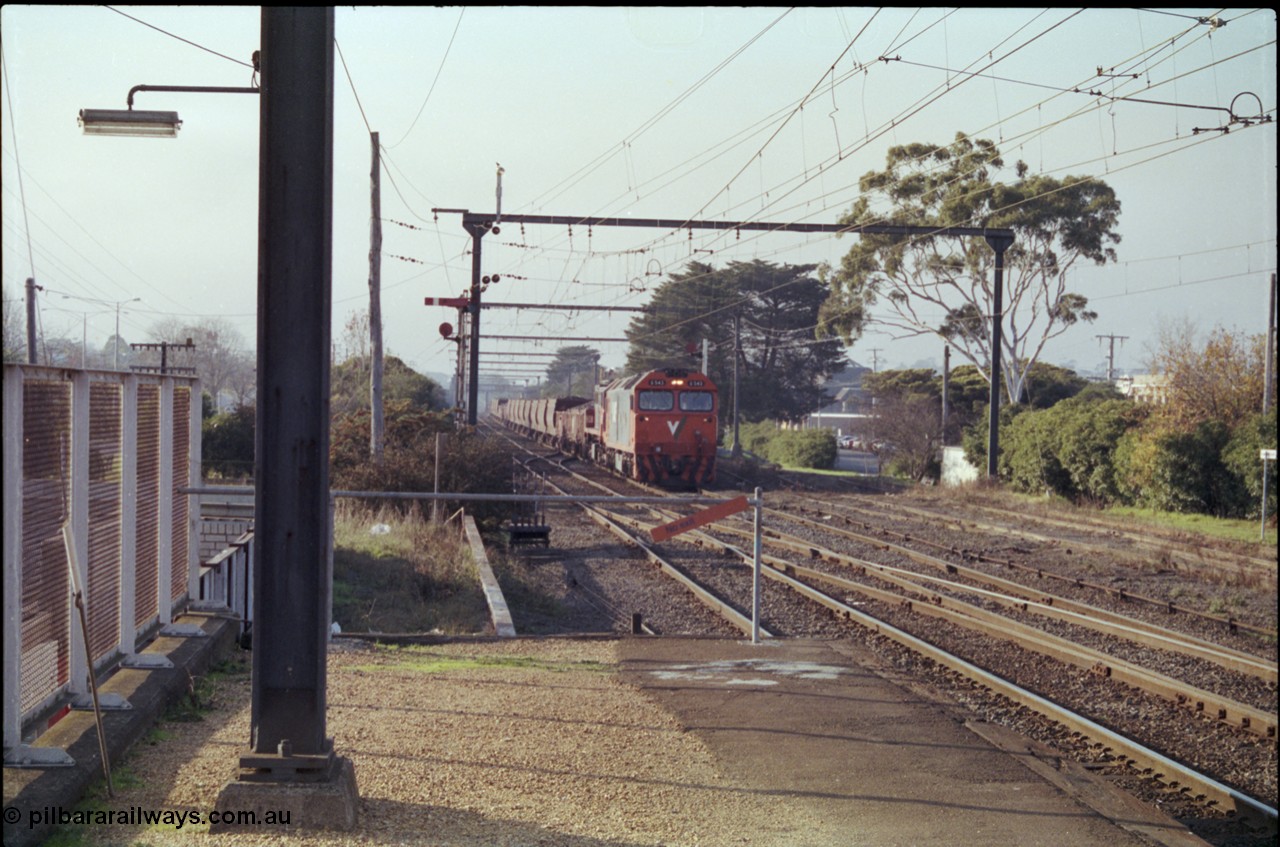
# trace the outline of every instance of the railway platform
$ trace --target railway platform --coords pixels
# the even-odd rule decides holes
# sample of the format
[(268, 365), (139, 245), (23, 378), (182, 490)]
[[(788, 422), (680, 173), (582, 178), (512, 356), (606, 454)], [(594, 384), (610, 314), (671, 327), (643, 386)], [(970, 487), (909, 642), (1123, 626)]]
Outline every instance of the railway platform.
[(1073, 845), (1206, 845), (1174, 819), (1160, 815), (1100, 778), (1031, 745), (1023, 737), (990, 725), (970, 724), (952, 708), (873, 670), (875, 661), (849, 642), (806, 640), (766, 641), (756, 645), (738, 640), (666, 637), (659, 639), (630, 639), (619, 643), (622, 678), (675, 715), (686, 731), (698, 734), (742, 789), (803, 806), (804, 831), (762, 833), (757, 843), (809, 845)]

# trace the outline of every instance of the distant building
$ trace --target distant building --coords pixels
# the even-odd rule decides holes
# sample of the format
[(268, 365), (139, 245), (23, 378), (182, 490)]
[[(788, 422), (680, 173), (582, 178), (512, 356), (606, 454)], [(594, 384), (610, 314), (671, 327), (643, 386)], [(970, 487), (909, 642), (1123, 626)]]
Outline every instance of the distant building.
[(833, 397), (833, 401), (805, 418), (802, 425), (804, 429), (830, 429), (841, 435), (861, 435), (870, 416), (871, 408), (871, 397), (862, 387), (863, 375), (873, 372), (868, 368), (851, 361), (845, 369), (828, 380), (824, 385), (825, 392)]
[(1115, 379), (1114, 384), (1117, 389), (1123, 396), (1136, 402), (1160, 405), (1165, 405), (1168, 401), (1169, 380), (1167, 376), (1156, 374), (1139, 374), (1119, 377)]

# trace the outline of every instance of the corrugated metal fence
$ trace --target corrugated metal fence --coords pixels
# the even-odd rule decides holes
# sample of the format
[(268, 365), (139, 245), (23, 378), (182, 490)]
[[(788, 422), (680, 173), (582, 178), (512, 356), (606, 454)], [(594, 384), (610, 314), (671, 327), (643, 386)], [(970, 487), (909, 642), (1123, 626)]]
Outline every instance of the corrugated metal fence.
[[(87, 693), (87, 665), (100, 668), (128, 656), (192, 597), (199, 597), (198, 512), (178, 490), (200, 482), (200, 389), (192, 377), (145, 375), (5, 364), (3, 377), (4, 547), (4, 746), (8, 751), (21, 743), (23, 733), (71, 696)], [(85, 591), (89, 636), (89, 657), (73, 611), (64, 525), (69, 525)]]

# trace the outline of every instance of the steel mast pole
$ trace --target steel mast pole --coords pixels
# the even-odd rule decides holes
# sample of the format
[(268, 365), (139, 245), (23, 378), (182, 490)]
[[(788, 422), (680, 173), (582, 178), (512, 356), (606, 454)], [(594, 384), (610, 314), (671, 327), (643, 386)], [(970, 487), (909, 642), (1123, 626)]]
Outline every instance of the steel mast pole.
[(1003, 287), (1004, 254), (1013, 241), (1012, 236), (994, 235), (987, 235), (986, 240), (995, 252), (994, 289), (993, 300), (990, 387), (989, 402), (989, 430), (987, 472), (988, 480), (995, 480), (998, 476), (999, 407), (1000, 405), (1001, 356), (1003, 307), (1002, 303)]

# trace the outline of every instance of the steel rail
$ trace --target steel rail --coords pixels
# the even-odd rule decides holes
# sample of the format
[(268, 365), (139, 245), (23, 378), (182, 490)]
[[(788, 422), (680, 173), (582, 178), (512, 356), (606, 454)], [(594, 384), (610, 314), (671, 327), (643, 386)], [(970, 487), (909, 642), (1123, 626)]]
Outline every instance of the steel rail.
[[(1165, 609), (1171, 613), (1177, 612), (1203, 620), (1224, 625), (1231, 631), (1243, 630), (1271, 638), (1276, 636), (1276, 630), (1241, 622), (1232, 617), (1221, 617), (1167, 601), (1100, 584), (977, 552), (950, 547), (895, 531), (882, 529), (883, 533), (894, 535), (904, 540), (940, 548), (964, 557), (1005, 567), (1072, 584), (1116, 597), (1123, 601), (1134, 601)], [(970, 521), (971, 525), (980, 528), (986, 526), (991, 531), (1057, 546), (1061, 543), (1058, 539), (1033, 533), (1012, 530)], [(1114, 556), (1115, 551), (1105, 546), (1078, 541), (1073, 547), (1092, 550), (1103, 555)], [(863, 513), (868, 514), (866, 510), (848, 506), (843, 506)], [(937, 518), (937, 516), (921, 511), (922, 516)], [(847, 523), (851, 520), (846, 516), (841, 516)], [(961, 525), (956, 528), (963, 532), (965, 527)], [(871, 527), (863, 521), (863, 527)], [(911, 508), (898, 506), (903, 510)]]
[[(1186, 542), (1162, 533), (1159, 542), (1153, 541), (1150, 536), (1085, 518), (1056, 518), (1045, 516), (1032, 516), (1033, 519), (1048, 525), (1071, 529), (1078, 529), (1082, 527), (1105, 532), (1124, 538), (1143, 548), (1150, 549), (1159, 549), (1165, 545), (1187, 547)], [(1197, 555), (1203, 558), (1219, 560), (1225, 564), (1237, 566), (1240, 561), (1275, 576), (1277, 569), (1277, 561), (1248, 555), (1238, 555), (1207, 548), (1198, 551)], [(983, 504), (973, 504), (980, 510), (1006, 516), (1027, 517), (1002, 508)], [(901, 507), (909, 510), (913, 507)]]
[[(1133, 767), (1147, 769), (1154, 778), (1176, 788), (1182, 785), (1192, 786), (1200, 792), (1197, 798), (1232, 811), (1262, 818), (1274, 826), (1278, 810), (1266, 804), (1068, 709), (883, 621), (867, 613), (854, 608), (792, 577), (770, 565), (763, 565), (763, 574), (786, 585), (802, 595), (863, 626), (987, 686), (994, 691), (1094, 740), (1108, 751), (1119, 751), (1118, 759)], [(719, 540), (700, 530), (690, 530), (681, 538), (697, 538), (736, 555), (744, 561), (751, 561), (754, 555)], [(639, 542), (647, 551), (650, 545)]]
[(1006, 697), (1072, 729), (1113, 751), (1120, 751), (1117, 758), (1138, 769), (1150, 769), (1152, 776), (1173, 788), (1186, 785), (1199, 792), (1198, 797), (1223, 809), (1262, 818), (1274, 825), (1277, 819), (1277, 809), (1266, 804), (1068, 709), (864, 612), (821, 593), (770, 567), (765, 567), (765, 575), (802, 592), (841, 615), (978, 682)]
[[(879, 601), (937, 618), (1011, 642), (1035, 652), (1135, 687), (1239, 729), (1268, 738), (1276, 738), (1277, 716), (1271, 713), (1198, 688), (1190, 684), (1018, 622), (963, 601), (934, 594), (922, 602), (911, 601), (899, 594), (810, 568), (772, 556), (761, 559), (777, 570), (788, 573), (802, 573), (810, 579), (820, 579)], [(897, 569), (850, 557), (806, 543), (793, 543), (770, 538), (770, 543), (863, 571), (875, 570), (878, 577), (908, 591), (925, 592), (920, 585), (893, 572)], [(737, 555), (742, 555), (740, 550), (704, 532), (698, 536)], [(714, 525), (718, 531), (747, 536), (745, 531), (718, 523)]]
[[(608, 503), (621, 506), (624, 499), (633, 502), (662, 500), (658, 497), (635, 498), (623, 497), (585, 497), (568, 495), (562, 487), (543, 476), (543, 481), (564, 495), (554, 500), (573, 503), (580, 506), (592, 519), (611, 531), (625, 542), (639, 547), (649, 560), (656, 564), (663, 573), (680, 584), (707, 607), (747, 635), (752, 633), (753, 626), (751, 618), (741, 613), (729, 603), (700, 584), (680, 567), (662, 557), (646, 540), (631, 533), (616, 520), (590, 504), (597, 503)], [(605, 487), (560, 465), (562, 471), (600, 489)], [(504, 434), (505, 438), (518, 448), (541, 460), (546, 458), (532, 453)], [(774, 635), (762, 627), (759, 631), (761, 636), (770, 638)], [(724, 502), (718, 499), (714, 502)]]
[[(827, 582), (884, 602), (898, 605), (908, 610), (936, 617), (1012, 642), (1017, 645), (1115, 681), (1125, 683), (1224, 723), (1264, 737), (1276, 738), (1277, 718), (1275, 714), (1225, 698), (1176, 679), (1049, 633), (970, 604), (940, 595), (929, 596), (924, 602), (904, 601), (902, 595), (864, 585), (853, 580), (795, 564), (784, 564), (780, 569)], [(908, 590), (920, 588), (912, 582), (881, 572), (880, 577)], [(879, 566), (868, 564), (867, 569), (882, 570)]]
[[(1121, 753), (1120, 758), (1137, 767), (1150, 770), (1152, 776), (1174, 788), (1187, 783), (1200, 791), (1200, 798), (1229, 810), (1262, 818), (1274, 825), (1277, 819), (1277, 809), (1201, 773), (1065, 707), (1018, 685), (863, 611), (854, 608), (792, 577), (771, 565), (764, 565), (764, 574), (845, 617), (889, 638), (981, 683), (999, 693)], [(705, 540), (733, 553), (746, 561), (750, 554), (696, 530), (687, 535), (703, 535)]]
[[(1199, 564), (1191, 553), (1168, 549), (1174, 546), (1186, 546), (1185, 542), (1165, 537), (1160, 543), (1153, 542), (1146, 536), (1091, 521), (1053, 518), (1045, 516), (1030, 516), (1030, 519), (1052, 526), (1080, 531), (1104, 531), (1129, 540), (1140, 548), (1176, 556), (1185, 564), (1192, 566)], [(1206, 548), (1198, 551), (1201, 558), (1218, 560), (1207, 564), (1216, 567), (1226, 567), (1233, 573), (1244, 576), (1260, 576), (1276, 578), (1276, 562), (1249, 556), (1234, 556)], [(1027, 530), (1013, 529), (969, 518), (952, 519), (958, 526), (959, 531), (965, 531), (965, 524), (986, 531), (1056, 545), (1062, 544), (1060, 540)], [(892, 508), (911, 515), (937, 520), (939, 516), (936, 512), (895, 503)], [(1088, 541), (1076, 541), (1073, 546), (1115, 556), (1118, 551), (1105, 545)], [(1028, 519), (1026, 515), (976, 503), (974, 508), (1004, 516)], [(1230, 623), (1229, 620), (1179, 607), (1178, 610), (1219, 622)], [(876, 512), (855, 506), (826, 503), (830, 505), (880, 517)], [(975, 558), (1015, 567), (1024, 567), (1011, 562), (976, 554)], [(1167, 605), (1161, 601), (1129, 594), (1130, 598), (1162, 605)], [(1241, 561), (1249, 563), (1249, 568), (1242, 566)], [(1104, 590), (1110, 590), (1104, 586), (1092, 586)], [(1263, 631), (1273, 635), (1275, 631)], [(931, 544), (927, 540), (916, 539)]]
[[(1276, 665), (1252, 654), (1137, 620), (1096, 606), (1038, 590), (1032, 587), (969, 567), (953, 563), (888, 541), (792, 514), (773, 511), (789, 520), (819, 527), (825, 531), (846, 536), (883, 550), (896, 552), (916, 562), (950, 574), (957, 574), (973, 580), (998, 587), (1015, 595), (1027, 595), (1029, 602), (1038, 602), (1055, 609), (1072, 611), (1086, 619), (1147, 632), (1162, 638), (1197, 646), (1207, 656), (1215, 653), (1248, 663), (1264, 663), (1266, 678), (1276, 680)], [(1050, 574), (1029, 566), (1018, 566), (1029, 572), (1058, 578), (1063, 581), (1078, 584), (1076, 580), (1056, 574)], [(1149, 646), (1161, 646), (1152, 642)]]

